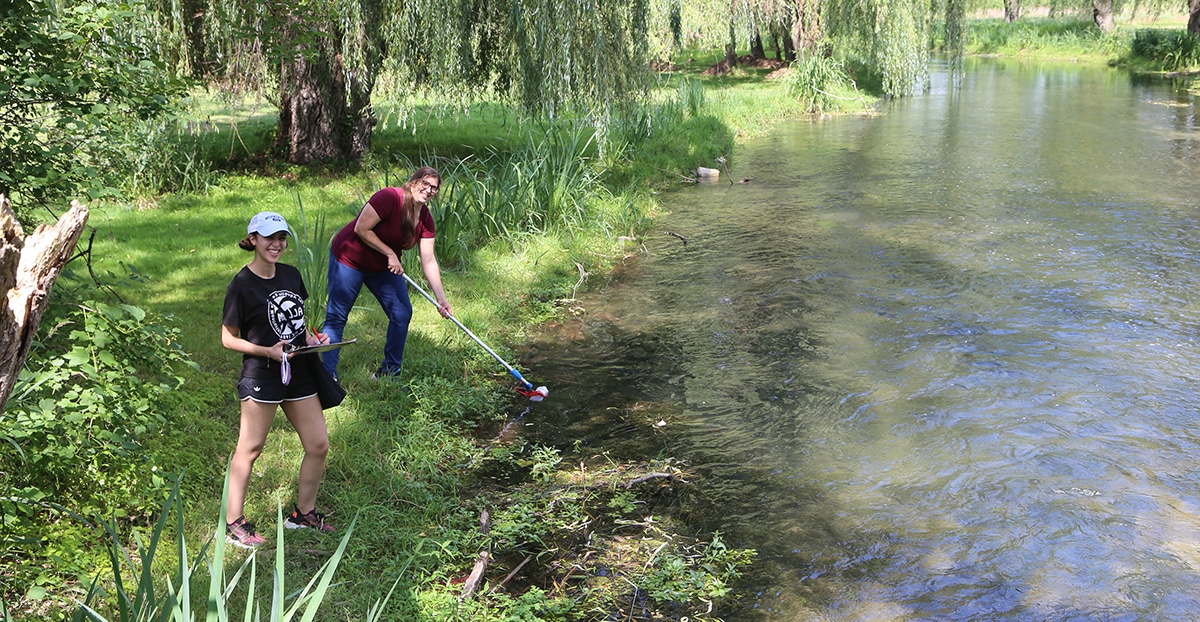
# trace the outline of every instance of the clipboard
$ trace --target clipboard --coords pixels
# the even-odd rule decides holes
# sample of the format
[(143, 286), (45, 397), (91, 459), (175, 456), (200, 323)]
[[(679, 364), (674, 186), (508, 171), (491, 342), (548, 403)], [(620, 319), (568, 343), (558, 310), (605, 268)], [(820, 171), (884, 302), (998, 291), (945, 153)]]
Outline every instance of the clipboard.
[(299, 355), (306, 354), (320, 353), (340, 348), (350, 344), (356, 343), (357, 339), (324, 344), (308, 346), (292, 346), (284, 348), (286, 353)]

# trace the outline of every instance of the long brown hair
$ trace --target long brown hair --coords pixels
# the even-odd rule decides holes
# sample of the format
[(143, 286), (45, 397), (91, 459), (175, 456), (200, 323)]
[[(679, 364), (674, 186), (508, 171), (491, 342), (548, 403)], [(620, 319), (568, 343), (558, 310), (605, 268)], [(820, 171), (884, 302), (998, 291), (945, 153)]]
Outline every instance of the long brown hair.
[(442, 180), (440, 175), (436, 169), (426, 166), (421, 166), (414, 171), (407, 182), (402, 186), (403, 192), (403, 202), (401, 208), (401, 216), (402, 246), (405, 251), (412, 248), (419, 242), (415, 238), (415, 230), (420, 216), (420, 207), (413, 197), (413, 190), (416, 184), (427, 177), (435, 177), (440, 185)]

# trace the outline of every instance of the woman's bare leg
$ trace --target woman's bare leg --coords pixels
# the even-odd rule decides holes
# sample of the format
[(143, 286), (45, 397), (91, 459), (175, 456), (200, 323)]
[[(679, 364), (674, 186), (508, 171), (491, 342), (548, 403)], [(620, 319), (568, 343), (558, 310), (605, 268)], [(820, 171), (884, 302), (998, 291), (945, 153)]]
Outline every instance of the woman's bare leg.
[(228, 500), (227, 520), (232, 521), (243, 516), (245, 499), (247, 494), (249, 478), (254, 463), (262, 451), (269, 431), (272, 425), (277, 405), (261, 403), (248, 399), (241, 402), (241, 411), (238, 442), (230, 466), (230, 480)]
[(302, 514), (315, 510), (317, 493), (325, 468), (329, 446), (328, 435), (323, 413), (318, 398), (314, 396), (303, 400), (283, 403), (284, 413), (297, 431), (305, 453), (300, 467), (297, 502), (297, 508)]

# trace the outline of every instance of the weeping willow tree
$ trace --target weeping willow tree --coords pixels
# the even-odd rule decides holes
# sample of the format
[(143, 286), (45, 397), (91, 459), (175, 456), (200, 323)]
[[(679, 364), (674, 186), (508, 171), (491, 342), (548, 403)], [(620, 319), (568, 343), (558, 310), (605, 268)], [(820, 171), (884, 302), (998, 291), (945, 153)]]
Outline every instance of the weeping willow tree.
[(645, 0), (315, 0), (304, 2), (275, 0), (209, 0), (203, 11), (204, 67), (225, 92), (258, 91), (276, 97), (280, 111), (279, 147), (291, 162), (355, 159), (367, 153), (376, 119), (370, 103), (382, 71), (388, 71), (390, 95), (409, 95), (419, 89), (436, 89), (445, 94), (495, 95), (516, 103), (531, 114), (554, 117), (570, 106), (598, 113), (644, 93), (648, 10)]
[(927, 83), (929, 54), (936, 27), (943, 26), (946, 49), (956, 60), (961, 58), (966, 8), (964, 0), (946, 0), (942, 2), (927, 2), (919, 0), (825, 0), (826, 35), (847, 47), (878, 72), (884, 93), (891, 96), (907, 96)]
[(656, 32), (664, 32), (663, 23), (677, 13), (683, 46), (721, 46), (729, 63), (736, 47), (753, 46), (751, 42), (765, 32), (770, 36), (786, 32), (781, 42), (789, 56), (838, 53), (860, 59), (867, 68), (879, 74), (885, 95), (904, 96), (921, 87), (926, 78), (930, 50), (936, 33), (945, 41), (945, 48), (956, 60), (961, 56), (967, 0), (675, 0), (662, 0), (654, 5)]
[(281, 0), (210, 0), (203, 8), (202, 36), (189, 39), (203, 41), (200, 63), (220, 92), (235, 95), (251, 91), (271, 97), (280, 109), (278, 148), (291, 163), (356, 159), (368, 152), (375, 121), (370, 102), (375, 80), (387, 50), (387, 43), (380, 35), (386, 15), (384, 2), (349, 0), (296, 2)]

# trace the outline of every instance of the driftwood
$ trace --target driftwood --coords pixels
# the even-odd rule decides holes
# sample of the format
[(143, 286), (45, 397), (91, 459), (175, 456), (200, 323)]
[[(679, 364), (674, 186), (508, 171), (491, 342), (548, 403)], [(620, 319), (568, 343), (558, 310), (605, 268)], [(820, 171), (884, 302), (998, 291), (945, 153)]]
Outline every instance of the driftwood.
[[(479, 553), (475, 564), (464, 585), (463, 591), (458, 601), (462, 602), (471, 597), (471, 596), (477, 588), (483, 577), (490, 559), (490, 552), (486, 545)], [(490, 528), (489, 514), (487, 510), (483, 510), (480, 519), (480, 531), (485, 537), (488, 535)]]
[(661, 479), (665, 478), (670, 479), (676, 479), (677, 475), (673, 473), (668, 473), (654, 472), (632, 479), (625, 484), (625, 489), (631, 489), (634, 485), (655, 479)]
[(72, 201), (70, 209), (54, 225), (42, 224), (30, 236), (26, 237), (7, 198), (0, 194), (0, 291), (6, 293), (6, 304), (0, 314), (0, 380), (0, 409), (7, 403), (29, 350), (49, 300), (49, 293), (63, 267), (71, 257), (88, 218), (88, 208), (77, 201)]

